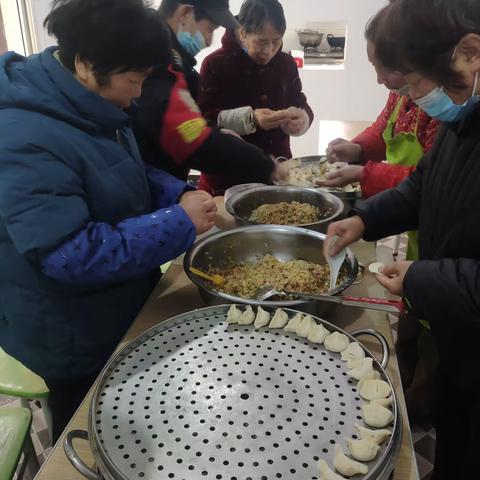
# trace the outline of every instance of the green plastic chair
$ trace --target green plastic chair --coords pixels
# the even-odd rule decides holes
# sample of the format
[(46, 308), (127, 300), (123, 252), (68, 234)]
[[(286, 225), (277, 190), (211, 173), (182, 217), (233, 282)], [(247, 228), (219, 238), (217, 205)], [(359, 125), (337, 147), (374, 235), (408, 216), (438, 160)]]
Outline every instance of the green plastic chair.
[(50, 437), (52, 440), (52, 428), (51, 415), (47, 400), (50, 391), (42, 378), (30, 370), (17, 360), (8, 354), (0, 347), (0, 395), (10, 396), (19, 398), (23, 408), (29, 408), (29, 400), (39, 400), (45, 417)]
[[(0, 409), (0, 480), (11, 480), (16, 472), (18, 480), (21, 480), (26, 469), (29, 469), (31, 477), (35, 476), (39, 468), (38, 462), (30, 435), (30, 431), (32, 419), (32, 415), (29, 409), (21, 407), (13, 408), (4, 407)], [(25, 456), (24, 460), (19, 467), (22, 451)]]

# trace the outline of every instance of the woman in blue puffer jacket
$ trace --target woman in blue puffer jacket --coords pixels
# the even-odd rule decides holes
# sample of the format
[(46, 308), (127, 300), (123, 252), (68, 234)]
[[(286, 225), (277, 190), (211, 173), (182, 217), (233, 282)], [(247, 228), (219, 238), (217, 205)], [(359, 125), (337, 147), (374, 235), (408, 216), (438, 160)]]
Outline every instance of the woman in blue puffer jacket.
[(182, 253), (192, 245), (196, 234), (208, 230), (213, 224), (215, 205), (211, 197), (159, 170), (145, 168), (130, 128), (130, 116), (124, 111), (141, 92), (141, 85), (156, 65), (168, 63), (168, 34), (157, 12), (144, 6), (142, 0), (56, 0), (46, 22), (49, 32), (58, 39), (58, 46), (26, 59), (10, 51), (0, 59), (0, 346), (44, 378), (50, 387), (55, 439), (61, 431), (154, 287), (160, 265)]

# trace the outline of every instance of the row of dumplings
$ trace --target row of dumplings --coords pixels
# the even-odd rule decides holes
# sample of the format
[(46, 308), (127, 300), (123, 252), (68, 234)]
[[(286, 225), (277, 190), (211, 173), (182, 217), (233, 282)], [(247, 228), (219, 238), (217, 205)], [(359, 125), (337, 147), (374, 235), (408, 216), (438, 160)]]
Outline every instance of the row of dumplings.
[[(232, 324), (249, 325), (254, 324), (256, 329), (267, 327), (274, 329), (283, 329), (288, 332), (292, 332), (316, 344), (324, 344), (325, 348), (332, 352), (341, 354), (342, 361), (346, 362), (348, 369), (348, 375), (358, 381), (357, 388), (361, 397), (365, 402), (362, 406), (362, 415), (364, 422), (369, 426), (377, 429), (373, 430), (354, 424), (360, 439), (347, 439), (346, 444), (352, 459), (345, 454), (340, 445), (336, 444), (333, 464), (336, 471), (348, 477), (360, 474), (364, 475), (368, 473), (368, 466), (359, 462), (369, 462), (375, 459), (380, 449), (380, 445), (391, 435), (391, 431), (383, 428), (392, 422), (394, 416), (389, 408), (393, 402), (390, 385), (381, 379), (380, 373), (373, 368), (373, 359), (366, 356), (363, 348), (356, 342), (351, 342), (347, 336), (338, 332), (332, 333), (321, 324), (317, 324), (311, 316), (297, 313), (291, 320), (283, 309), (277, 309), (271, 319), (270, 313), (258, 307), (256, 315), (250, 305), (242, 312), (236, 305), (232, 305), (227, 316), (227, 323)], [(332, 471), (325, 460), (320, 460), (318, 464), (322, 480), (341, 480), (345, 478)]]

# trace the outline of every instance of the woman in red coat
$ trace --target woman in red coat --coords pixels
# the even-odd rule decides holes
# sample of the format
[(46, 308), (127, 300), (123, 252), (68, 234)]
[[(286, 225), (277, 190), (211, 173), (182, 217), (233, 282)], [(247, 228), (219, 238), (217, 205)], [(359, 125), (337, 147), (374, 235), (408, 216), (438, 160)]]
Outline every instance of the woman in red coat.
[[(241, 25), (239, 40), (234, 32), (227, 31), (222, 41), (222, 48), (213, 53), (204, 60), (201, 70), (201, 79), (199, 104), (205, 116), (222, 128), (233, 130), (248, 142), (258, 146), (273, 156), (291, 158), (290, 136), (301, 136), (308, 130), (313, 120), (313, 113), (302, 90), (302, 86), (297, 67), (292, 57), (281, 51), (283, 36), (286, 29), (286, 22), (282, 6), (277, 0), (247, 0), (243, 3), (238, 19)], [(209, 175), (201, 177), (201, 187), (217, 194), (229, 186), (223, 178)]]
[(337, 139), (331, 142), (327, 151), (330, 160), (352, 164), (332, 174), (322, 185), (330, 187), (344, 186), (354, 182), (360, 182), (364, 199), (387, 189), (395, 187), (412, 173), (421, 157), (431, 149), (440, 123), (423, 112), (407, 95), (408, 91), (403, 75), (387, 70), (378, 59), (375, 52), (376, 39), (379, 25), (385, 15), (381, 11), (367, 26), (366, 33), (368, 58), (376, 70), (378, 83), (383, 85), (391, 91), (387, 104), (374, 124), (350, 142), (343, 139)]

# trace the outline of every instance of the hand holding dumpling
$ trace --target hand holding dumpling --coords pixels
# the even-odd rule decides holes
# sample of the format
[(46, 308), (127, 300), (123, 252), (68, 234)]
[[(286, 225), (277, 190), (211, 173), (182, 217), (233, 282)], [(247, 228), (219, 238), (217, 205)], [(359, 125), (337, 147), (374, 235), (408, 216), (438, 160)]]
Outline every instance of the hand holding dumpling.
[(282, 126), (283, 131), (287, 134), (293, 136), (300, 136), (304, 134), (308, 129), (310, 125), (310, 119), (306, 111), (302, 109), (295, 107), (291, 107), (286, 110), (289, 114), (289, 118)]

